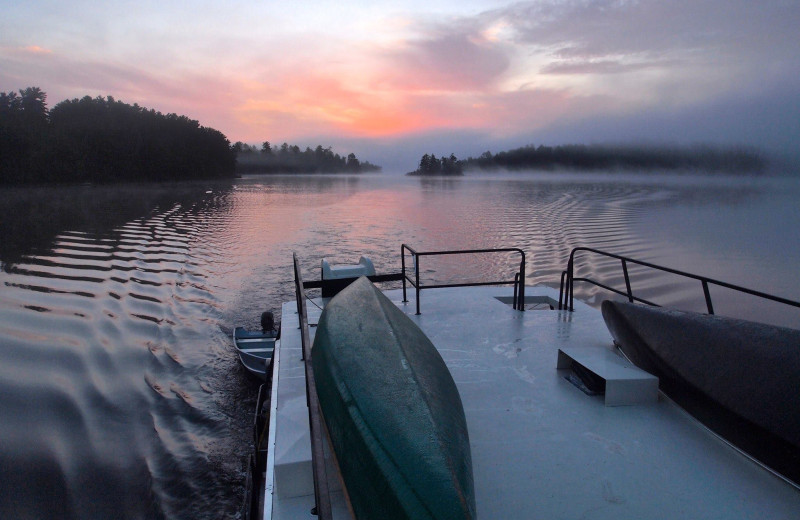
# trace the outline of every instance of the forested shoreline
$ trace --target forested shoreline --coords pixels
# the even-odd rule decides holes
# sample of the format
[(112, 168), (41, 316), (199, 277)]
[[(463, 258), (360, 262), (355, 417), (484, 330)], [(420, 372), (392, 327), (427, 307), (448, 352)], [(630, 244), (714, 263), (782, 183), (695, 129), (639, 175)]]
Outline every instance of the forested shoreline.
[(172, 113), (165, 115), (154, 110), (117, 101), (112, 96), (64, 100), (48, 110), (46, 102), (46, 93), (37, 87), (31, 87), (15, 92), (0, 92), (0, 184), (8, 184), (140, 181), (167, 181), (234, 177), (236, 156), (225, 135), (215, 129), (201, 126), (197, 121)]
[(319, 144), (314, 150), (309, 147), (302, 151), (298, 145), (290, 145), (285, 142), (278, 147), (274, 148), (269, 141), (264, 141), (260, 149), (242, 142), (237, 142), (232, 146), (237, 155), (236, 173), (357, 173), (373, 171), (380, 171), (382, 167), (372, 164), (368, 161), (360, 161), (354, 153), (350, 153), (345, 157), (333, 152), (330, 147), (324, 148)]
[(744, 173), (760, 173), (766, 169), (767, 160), (758, 150), (745, 147), (718, 147), (706, 145), (697, 145), (684, 147), (670, 146), (651, 146), (563, 145), (554, 147), (531, 145), (494, 154), (488, 151), (477, 158), (469, 158), (461, 162), (464, 169), (496, 170), (500, 169), (511, 170), (534, 169), (548, 170), (559, 169), (588, 170), (697, 170), (711, 172)]
[[(259, 148), (240, 142), (231, 145), (226, 136), (217, 130), (202, 126), (195, 120), (172, 113), (165, 115), (154, 110), (118, 101), (111, 96), (65, 100), (48, 110), (45, 93), (36, 86), (13, 92), (0, 92), (0, 185), (46, 183), (101, 183), (123, 181), (169, 181), (199, 179), (230, 178), (242, 173), (356, 173), (381, 170), (380, 166), (358, 159), (353, 153), (343, 156), (319, 145), (313, 149), (285, 143), (276, 148), (265, 140)], [(449, 157), (424, 154), (418, 168), (408, 175), (462, 175), (464, 170), (640, 170), (682, 170), (736, 173), (760, 173), (766, 169), (767, 160), (758, 150), (747, 147), (583, 145), (531, 146), (491, 154), (489, 150), (478, 157), (459, 161), (452, 153)]]

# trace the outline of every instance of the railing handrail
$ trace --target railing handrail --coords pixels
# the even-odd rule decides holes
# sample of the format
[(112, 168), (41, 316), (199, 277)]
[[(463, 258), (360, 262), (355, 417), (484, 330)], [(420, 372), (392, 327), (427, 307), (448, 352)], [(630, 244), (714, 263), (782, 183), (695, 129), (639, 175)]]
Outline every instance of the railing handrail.
[[(659, 306), (654, 303), (634, 295), (631, 287), (630, 278), (627, 268), (629, 263), (700, 281), (704, 295), (708, 314), (715, 314), (708, 285), (713, 285), (733, 290), (780, 303), (800, 308), (800, 302), (762, 292), (704, 276), (675, 269), (589, 247), (577, 247), (572, 249), (569, 258), (567, 268), (561, 275), (559, 302), (559, 309), (574, 310), (574, 281), (587, 282), (628, 298), (630, 302), (636, 301), (650, 305)], [(613, 288), (590, 278), (574, 278), (574, 265), (575, 253), (585, 251), (620, 260), (626, 285), (626, 291)]]
[(311, 347), (305, 294), (303, 288), (302, 275), (297, 255), (293, 254), (296, 299), (301, 335), (302, 353), (305, 370), (307, 404), (308, 406), (315, 503), (313, 514), (317, 515), (320, 520), (332, 520), (332, 511), (325, 465), (323, 439), (322, 414), (317, 394), (312, 364)]
[[(420, 307), (420, 290), (427, 289), (454, 287), (463, 287), (513, 284), (515, 296), (513, 303), (513, 309), (524, 311), (525, 287), (525, 269), (526, 265), (525, 252), (519, 248), (492, 248), (460, 250), (427, 251), (421, 252), (417, 251), (406, 244), (401, 244), (401, 271), (403, 283), (403, 301), (407, 302), (406, 280), (416, 289), (416, 315), (421, 314)], [(515, 275), (514, 280), (507, 280), (465, 283), (422, 285), (419, 279), (419, 262), (420, 257), (432, 256), (497, 253), (510, 252), (519, 253), (521, 257), (519, 270)], [(409, 277), (406, 269), (405, 254), (407, 250), (414, 259), (414, 278)]]

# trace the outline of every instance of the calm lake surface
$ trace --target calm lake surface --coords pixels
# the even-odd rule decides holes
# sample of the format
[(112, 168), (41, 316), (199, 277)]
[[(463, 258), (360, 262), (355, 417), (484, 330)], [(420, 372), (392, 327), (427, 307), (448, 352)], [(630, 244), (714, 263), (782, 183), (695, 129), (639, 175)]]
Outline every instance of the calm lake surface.
[[(317, 278), (323, 255), (337, 263), (355, 263), (362, 253), (371, 256), (379, 272), (399, 271), (401, 242), (421, 250), (503, 247), (521, 247), (528, 255), (527, 283), (557, 286), (572, 247), (589, 246), (728, 281), (795, 300), (800, 299), (800, 179), (786, 177), (762, 177), (543, 173), (424, 179), (390, 175), (350, 176), (253, 176), (228, 182), (141, 186), (0, 189), (0, 518), (166, 518), (211, 519), (239, 516), (257, 385), (239, 366), (229, 336), (236, 324), (257, 328), (260, 313), (293, 298), (291, 254), (298, 251), (306, 279)], [(697, 310), (704, 309), (700, 285), (632, 269), (634, 291), (657, 302)], [(515, 266), (501, 257), (430, 262), (424, 266), (425, 276), (447, 281), (512, 278)], [(800, 328), (800, 313), (712, 289), (716, 311)], [(576, 272), (624, 287), (618, 262), (586, 257)], [(606, 293), (576, 285), (576, 296), (597, 306)]]

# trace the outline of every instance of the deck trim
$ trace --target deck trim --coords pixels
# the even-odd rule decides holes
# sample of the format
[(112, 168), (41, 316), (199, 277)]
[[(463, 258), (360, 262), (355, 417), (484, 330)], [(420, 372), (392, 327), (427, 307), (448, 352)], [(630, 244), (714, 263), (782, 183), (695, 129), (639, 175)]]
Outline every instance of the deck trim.
[(273, 374), (270, 398), (270, 410), (267, 449), (267, 455), (266, 468), (264, 478), (265, 485), (264, 490), (262, 517), (263, 520), (272, 520), (274, 481), (275, 447), (275, 443), (277, 430), (277, 412), (278, 402), (277, 395), (280, 376), (280, 344), (278, 339), (272, 360), (273, 366)]

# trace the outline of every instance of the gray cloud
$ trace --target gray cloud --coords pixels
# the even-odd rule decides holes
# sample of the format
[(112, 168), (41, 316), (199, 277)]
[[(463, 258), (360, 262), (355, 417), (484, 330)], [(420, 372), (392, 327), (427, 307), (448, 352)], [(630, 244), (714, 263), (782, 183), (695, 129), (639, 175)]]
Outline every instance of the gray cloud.
[(105, 62), (76, 60), (53, 53), (20, 55), (16, 53), (6, 53), (0, 56), (4, 77), (8, 78), (4, 83), (16, 82), (21, 87), (35, 84), (44, 86), (57, 85), (56, 89), (51, 89), (47, 92), (53, 100), (96, 93), (104, 95), (111, 92), (116, 96), (138, 92), (159, 92), (178, 98), (185, 90), (176, 86), (168, 85), (150, 73), (127, 65), (121, 65)]
[[(550, 63), (541, 69), (540, 73), (545, 74), (617, 74), (635, 72), (654, 67), (657, 64), (652, 62), (638, 63), (624, 63), (618, 60), (606, 60), (593, 61), (577, 60)], [(658, 63), (657, 66), (664, 66), (664, 63)]]
[(555, 145), (576, 143), (678, 145), (706, 144), (755, 146), (773, 155), (793, 161), (793, 168), (800, 165), (800, 99), (797, 88), (787, 85), (771, 89), (763, 95), (751, 96), (736, 94), (701, 105), (675, 109), (663, 106), (657, 106), (627, 114), (611, 112), (587, 112), (583, 117), (557, 118), (538, 128), (499, 135), (485, 130), (441, 130), (397, 138), (371, 139), (349, 139), (336, 136), (321, 138), (321, 142), (330, 142), (343, 149), (354, 150), (359, 157), (383, 165), (388, 173), (400, 173), (411, 170), (423, 153), (433, 153), (437, 155), (454, 153), (460, 158), (479, 155), (485, 151), (497, 152), (531, 144)]
[(445, 30), (438, 34), (431, 34), (421, 39), (409, 41), (403, 49), (387, 52), (391, 65), (389, 72), (393, 77), (395, 83), (419, 87), (424, 86), (431, 88), (460, 89), (481, 88), (491, 84), (508, 68), (509, 60), (504, 51), (490, 42), (482, 41), (459, 28), (452, 32)]
[(636, 142), (640, 141), (685, 144), (693, 143), (732, 144), (752, 145), (776, 153), (797, 153), (800, 140), (800, 99), (795, 88), (770, 89), (766, 95), (754, 96), (737, 95), (700, 105), (675, 110), (664, 107), (655, 107), (637, 113), (624, 115), (606, 114), (568, 122), (559, 122), (535, 133), (538, 139), (551, 143), (570, 142), (599, 142), (603, 141)]
[(522, 3), (496, 13), (514, 27), (521, 43), (548, 46), (560, 57), (593, 58), (605, 56), (636, 54), (662, 56), (666, 54), (694, 52), (704, 55), (768, 56), (778, 60), (790, 59), (796, 61), (796, 52), (788, 42), (798, 42), (797, 25), (800, 21), (800, 4), (793, 1), (753, 2), (749, 0), (672, 0), (667, 2), (656, 0), (620, 1), (602, 0), (593, 2), (577, 1)]
[[(741, 0), (599, 1), (526, 2), (487, 12), (473, 18), (460, 20), (454, 27), (438, 26), (439, 38), (444, 40), (448, 31), (474, 34), (502, 22), (516, 49), (498, 45), (492, 50), (503, 55), (503, 66), (517, 53), (539, 53), (547, 58), (538, 75), (583, 75), (588, 79), (605, 78), (607, 91), (618, 92), (616, 99), (581, 95), (576, 89), (548, 99), (543, 90), (532, 83), (513, 93), (484, 92), (484, 102), (508, 113), (509, 131), (433, 132), (422, 137), (394, 141), (414, 157), (430, 151), (455, 152), (458, 156), (476, 155), (488, 148), (496, 151), (531, 143), (620, 142), (741, 144), (758, 146), (770, 152), (797, 154), (800, 141), (800, 36), (800, 3), (793, 1), (754, 2)], [(650, 89), (652, 102), (633, 106), (626, 102), (631, 85), (638, 83), (645, 93)], [(543, 104), (525, 102), (541, 98)], [(564, 103), (561, 112), (553, 104)], [(526, 118), (531, 122), (524, 131)]]

